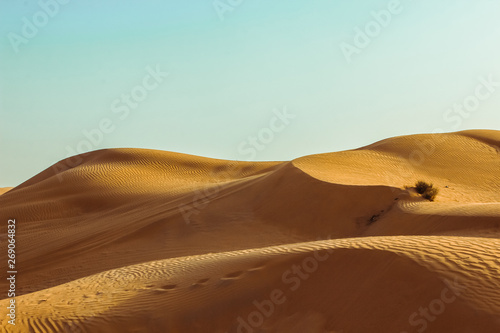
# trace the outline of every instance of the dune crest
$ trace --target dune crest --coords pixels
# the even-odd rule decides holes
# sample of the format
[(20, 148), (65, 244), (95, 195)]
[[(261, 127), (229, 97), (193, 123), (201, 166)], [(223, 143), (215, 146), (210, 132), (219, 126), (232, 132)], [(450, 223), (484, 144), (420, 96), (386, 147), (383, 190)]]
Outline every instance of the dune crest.
[(3, 187), (5, 188), (0, 188), (0, 195), (1, 195), (7, 192), (13, 188), (11, 187)]

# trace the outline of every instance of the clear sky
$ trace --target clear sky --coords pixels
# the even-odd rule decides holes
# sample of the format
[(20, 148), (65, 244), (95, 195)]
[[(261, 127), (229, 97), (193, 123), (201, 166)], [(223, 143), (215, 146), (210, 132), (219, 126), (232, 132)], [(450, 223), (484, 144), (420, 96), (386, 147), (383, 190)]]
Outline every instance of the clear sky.
[(390, 136), (432, 132), (448, 132), (471, 128), (500, 129), (500, 0), (368, 0), (360, 1), (328, 0), (219, 0), (139, 0), (63, 0), (20, 1), (0, 0), (0, 186), (15, 186), (69, 155), (91, 150), (115, 147), (153, 148), (218, 158), (245, 160), (289, 160), (303, 155), (356, 148)]

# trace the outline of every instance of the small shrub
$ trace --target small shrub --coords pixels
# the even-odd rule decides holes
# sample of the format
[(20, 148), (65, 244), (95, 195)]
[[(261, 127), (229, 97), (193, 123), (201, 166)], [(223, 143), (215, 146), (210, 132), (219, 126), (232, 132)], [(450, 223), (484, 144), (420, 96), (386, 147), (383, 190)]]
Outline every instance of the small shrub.
[(415, 185), (416, 192), (422, 195), (422, 197), (430, 201), (434, 201), (436, 197), (439, 192), (438, 188), (434, 187), (432, 183), (428, 183), (424, 181), (417, 181)]
[(422, 194), (424, 194), (429, 188), (433, 188), (433, 184), (431, 182), (430, 184), (424, 181), (417, 181), (415, 185), (415, 190), (416, 188), (417, 193)]
[(422, 197), (430, 201), (434, 201), (434, 200), (439, 192), (439, 189), (434, 187), (430, 187), (425, 190), (425, 191), (422, 195)]

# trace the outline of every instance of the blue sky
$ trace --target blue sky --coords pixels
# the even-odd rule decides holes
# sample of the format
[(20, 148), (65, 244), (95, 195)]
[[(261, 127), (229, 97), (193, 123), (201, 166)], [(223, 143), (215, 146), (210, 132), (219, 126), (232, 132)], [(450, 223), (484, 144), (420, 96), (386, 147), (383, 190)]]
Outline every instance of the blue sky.
[(219, 158), (242, 160), (289, 160), (303, 155), (356, 148), (390, 136), (419, 133), (446, 132), (472, 128), (499, 129), (500, 119), (500, 2), (488, 0), (433, 1), (429, 0), (352, 1), (328, 0), (297, 1), (231, 0), (152, 1), (62, 0), (22, 1), (0, 0), (0, 186), (15, 186), (72, 153), (115, 147), (151, 148)]

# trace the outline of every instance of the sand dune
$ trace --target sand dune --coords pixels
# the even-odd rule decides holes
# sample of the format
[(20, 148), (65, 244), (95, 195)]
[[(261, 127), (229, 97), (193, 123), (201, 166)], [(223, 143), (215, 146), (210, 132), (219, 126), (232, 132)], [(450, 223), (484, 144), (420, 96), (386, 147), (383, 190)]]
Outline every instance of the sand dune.
[(12, 189), (12, 187), (3, 187), (5, 188), (0, 188), (0, 195), (3, 194)]
[[(133, 149), (110, 149), (91, 152), (64, 160), (0, 196), (1, 219), (17, 218), (17, 325), (8, 325), (5, 313), (9, 298), (0, 300), (2, 332), (408, 332), (500, 332), (500, 131), (479, 130), (444, 134), (416, 135), (390, 138), (356, 150), (309, 156), (286, 162), (233, 162), (160, 151)], [(435, 202), (424, 200), (411, 186), (420, 179), (432, 182), (441, 190)], [(6, 263), (6, 227), (1, 232), (2, 248), (0, 259)], [(9, 289), (5, 279), (0, 280), (0, 289)]]

